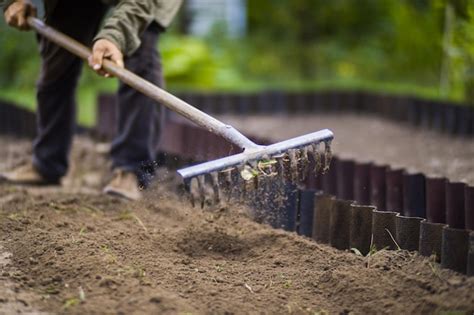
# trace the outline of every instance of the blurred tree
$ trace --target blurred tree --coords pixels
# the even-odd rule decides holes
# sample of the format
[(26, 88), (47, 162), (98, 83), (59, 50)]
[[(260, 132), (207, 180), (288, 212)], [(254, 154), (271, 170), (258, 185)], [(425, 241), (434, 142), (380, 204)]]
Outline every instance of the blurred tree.
[(0, 84), (1, 87), (11, 86), (20, 87), (30, 85), (34, 85), (35, 80), (35, 76), (31, 76), (31, 74), (37, 66), (39, 61), (36, 43), (35, 41), (34, 34), (30, 32), (21, 32), (10, 29), (4, 23), (1, 18), (0, 27)]
[[(441, 72), (446, 78), (446, 96), (459, 97), (463, 93), (472, 100), (474, 92), (474, 51), (473, 0), (331, 0), (257, 0), (247, 1), (248, 37), (235, 39), (226, 38), (222, 25), (216, 25), (205, 38), (190, 38), (182, 34), (192, 16), (185, 12), (172, 29), (165, 34), (161, 43), (168, 86), (172, 88), (229, 89), (266, 88), (270, 87), (287, 88), (315, 87), (320, 81), (337, 82), (367, 82), (371, 83), (405, 84), (420, 90), (427, 87), (436, 93), (439, 89)], [(33, 90), (39, 61), (34, 34), (20, 32), (7, 28), (0, 18), (0, 98), (4, 90), (29, 87)], [(81, 85), (91, 91), (112, 90), (115, 85), (86, 71)], [(448, 4), (452, 7), (454, 19), (444, 48), (442, 39), (446, 37), (446, 8)]]

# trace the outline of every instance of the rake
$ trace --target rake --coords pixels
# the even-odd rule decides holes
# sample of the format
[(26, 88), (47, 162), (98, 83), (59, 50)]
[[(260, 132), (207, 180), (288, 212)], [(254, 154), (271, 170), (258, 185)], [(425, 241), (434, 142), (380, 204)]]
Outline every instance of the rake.
[[(307, 172), (311, 155), (315, 165), (314, 170), (317, 172), (328, 168), (330, 156), (330, 144), (334, 134), (330, 130), (325, 129), (266, 146), (256, 144), (234, 128), (201, 111), (166, 91), (108, 60), (104, 60), (102, 68), (128, 85), (212, 133), (220, 136), (241, 149), (241, 153), (191, 166), (177, 170), (182, 178), (186, 188), (191, 191), (196, 191), (201, 197), (201, 204), (203, 203), (204, 187), (206, 182), (210, 182), (218, 198), (220, 185), (229, 187), (244, 178), (244, 182), (252, 182), (257, 187), (259, 175), (271, 176), (276, 175), (283, 175), (291, 181), (301, 180)], [(91, 55), (91, 50), (82, 44), (47, 25), (42, 21), (33, 17), (28, 17), (28, 22), (31, 28), (41, 35), (77, 56), (85, 60)], [(324, 149), (320, 149), (320, 143), (325, 143)]]

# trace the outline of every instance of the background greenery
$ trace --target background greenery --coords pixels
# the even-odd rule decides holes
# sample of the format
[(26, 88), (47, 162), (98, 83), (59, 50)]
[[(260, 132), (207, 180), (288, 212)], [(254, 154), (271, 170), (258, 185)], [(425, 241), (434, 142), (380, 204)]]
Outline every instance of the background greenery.
[[(160, 42), (168, 88), (173, 91), (186, 90), (247, 92), (266, 89), (304, 90), (327, 89), (359, 89), (395, 93), (411, 94), (431, 98), (443, 98), (474, 104), (474, 0), (277, 0), (247, 0), (248, 32), (244, 38), (227, 38), (223, 25), (216, 24), (212, 31), (204, 37), (192, 37), (184, 33), (186, 20), (193, 17), (184, 10)], [(18, 32), (5, 26), (0, 24), (0, 97), (34, 109), (34, 87), (39, 65), (39, 61), (34, 34)], [(104, 91), (114, 91), (117, 84), (115, 80), (99, 78), (90, 71), (85, 69), (78, 96), (80, 122), (87, 125), (94, 122), (94, 106), (97, 93)]]

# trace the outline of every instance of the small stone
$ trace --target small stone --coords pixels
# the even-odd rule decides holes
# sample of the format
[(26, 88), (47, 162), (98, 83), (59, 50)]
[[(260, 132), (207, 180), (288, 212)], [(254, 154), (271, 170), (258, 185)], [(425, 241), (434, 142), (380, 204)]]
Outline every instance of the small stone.
[(154, 303), (158, 304), (162, 302), (162, 299), (159, 297), (153, 297), (149, 299), (150, 303)]
[(282, 294), (278, 294), (277, 297), (281, 299), (285, 300), (288, 298), (286, 296)]
[(115, 288), (117, 283), (114, 279), (108, 278), (104, 278), (99, 282), (99, 286), (102, 287)]
[(54, 276), (52, 279), (54, 282), (61, 282), (63, 280), (61, 276), (59, 275)]
[(451, 278), (453, 279), (449, 279), (448, 282), (450, 285), (455, 286), (460, 286), (458, 285), (462, 284), (462, 280), (459, 278)]
[(22, 219), (21, 222), (22, 224), (26, 225), (30, 224), (30, 221), (29, 220), (25, 218), (26, 219)]
[(41, 279), (40, 284), (44, 286), (49, 285), (52, 281), (52, 279), (50, 278), (46, 278), (42, 280)]

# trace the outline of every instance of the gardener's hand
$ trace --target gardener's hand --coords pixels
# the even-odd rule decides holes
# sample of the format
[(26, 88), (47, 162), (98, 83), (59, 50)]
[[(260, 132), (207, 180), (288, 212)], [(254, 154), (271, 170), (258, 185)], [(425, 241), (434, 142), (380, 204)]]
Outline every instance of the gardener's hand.
[(110, 77), (111, 75), (105, 71), (102, 67), (104, 59), (109, 59), (114, 62), (120, 67), (122, 68), (124, 67), (123, 54), (115, 44), (110, 41), (106, 39), (100, 39), (95, 42), (93, 46), (92, 53), (88, 60), (89, 66), (96, 72), (100, 75), (106, 77)]
[(37, 10), (33, 3), (29, 0), (16, 0), (8, 6), (5, 12), (4, 11), (4, 16), (5, 20), (8, 25), (16, 28), (22, 30), (29, 30), (29, 26), (27, 22), (27, 17), (31, 16), (36, 17), (37, 13)]

